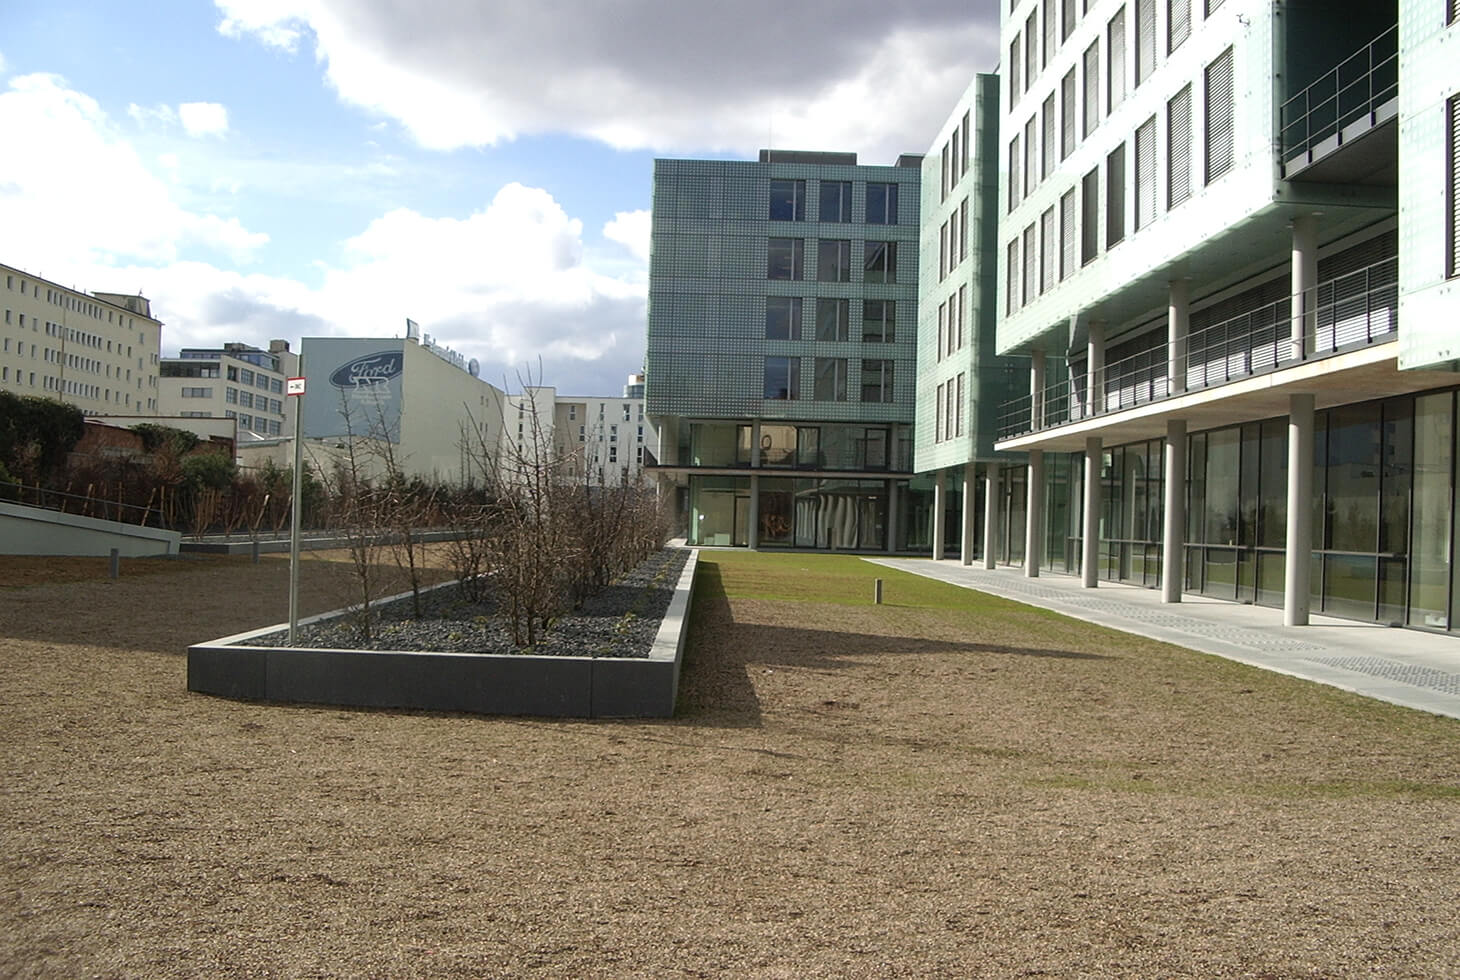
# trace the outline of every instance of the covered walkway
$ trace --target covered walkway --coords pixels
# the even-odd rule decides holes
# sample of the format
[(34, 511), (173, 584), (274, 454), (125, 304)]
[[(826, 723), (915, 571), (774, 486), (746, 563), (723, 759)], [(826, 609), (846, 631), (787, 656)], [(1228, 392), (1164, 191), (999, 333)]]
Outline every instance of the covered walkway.
[(1059, 575), (1026, 578), (1019, 567), (1002, 567), (990, 570), (949, 561), (867, 558), (871, 562), (1058, 612), (1082, 620), (1320, 683), (1425, 712), (1460, 718), (1460, 638), (1313, 614), (1309, 626), (1283, 627), (1283, 610), (1190, 595), (1177, 604), (1163, 604), (1161, 591), (1103, 582), (1095, 589), (1082, 588), (1079, 577)]

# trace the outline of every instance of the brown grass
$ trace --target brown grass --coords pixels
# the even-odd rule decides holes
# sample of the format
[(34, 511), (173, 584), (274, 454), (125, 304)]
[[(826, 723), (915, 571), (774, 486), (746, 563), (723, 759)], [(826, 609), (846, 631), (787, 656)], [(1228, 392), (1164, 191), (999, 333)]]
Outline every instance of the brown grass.
[[(57, 977), (804, 976), (1455, 976), (1460, 966), (1460, 725), (846, 560), (796, 556), (706, 555), (678, 719), (659, 723), (565, 722), (243, 704), (186, 693), (184, 646), (284, 618), (286, 562), (219, 559), (125, 564), (121, 581), (80, 560), (47, 560), (45, 582), (0, 590), (0, 975)], [(326, 561), (305, 565), (306, 607), (315, 612), (340, 601)], [(872, 575), (887, 579), (888, 606), (866, 605)], [(0, 558), (0, 582), (17, 578), (15, 559)]]

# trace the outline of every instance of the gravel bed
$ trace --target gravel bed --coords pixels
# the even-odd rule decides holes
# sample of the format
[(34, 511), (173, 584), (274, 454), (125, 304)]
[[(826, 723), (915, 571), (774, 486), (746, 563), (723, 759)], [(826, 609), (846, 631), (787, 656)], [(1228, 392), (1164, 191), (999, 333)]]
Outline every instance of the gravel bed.
[[(617, 581), (585, 599), (581, 607), (559, 617), (533, 648), (520, 648), (512, 640), (509, 621), (491, 596), (481, 602), (466, 601), (454, 586), (444, 586), (422, 596), (423, 618), (412, 619), (410, 597), (379, 606), (373, 613), (373, 640), (361, 641), (354, 623), (337, 618), (299, 627), (294, 647), (560, 656), (594, 656), (610, 658), (647, 658), (689, 555), (687, 548), (664, 548)], [(280, 647), (288, 645), (286, 630), (254, 638), (252, 645)]]

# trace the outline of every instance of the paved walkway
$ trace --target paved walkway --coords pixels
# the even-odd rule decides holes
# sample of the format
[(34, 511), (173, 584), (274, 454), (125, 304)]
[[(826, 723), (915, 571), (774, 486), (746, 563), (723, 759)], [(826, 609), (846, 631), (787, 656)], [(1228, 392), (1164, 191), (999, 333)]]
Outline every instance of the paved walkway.
[(1077, 577), (1052, 573), (1030, 580), (1017, 568), (984, 569), (950, 560), (865, 558), (869, 561), (1058, 612), (1075, 618), (1317, 682), (1422, 711), (1460, 718), (1460, 638), (1313, 615), (1310, 627), (1283, 627), (1282, 610), (1189, 595), (1179, 604), (1162, 604), (1160, 591), (1104, 582), (1096, 589), (1083, 589)]

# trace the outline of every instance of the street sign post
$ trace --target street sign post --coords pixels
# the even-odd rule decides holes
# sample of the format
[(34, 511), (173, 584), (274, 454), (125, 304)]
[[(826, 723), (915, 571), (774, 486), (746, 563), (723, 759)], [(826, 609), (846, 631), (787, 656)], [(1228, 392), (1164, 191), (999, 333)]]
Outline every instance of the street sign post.
[[(299, 567), (302, 487), (302, 400), (294, 403), (295, 422), (293, 440), (294, 453), (292, 491), (289, 588), (289, 608), (288, 641), (291, 646), (295, 643), (298, 620)], [(297, 365), (301, 376), (288, 378), (286, 382), (286, 396), (301, 399), (305, 392), (304, 357), (302, 352)]]

